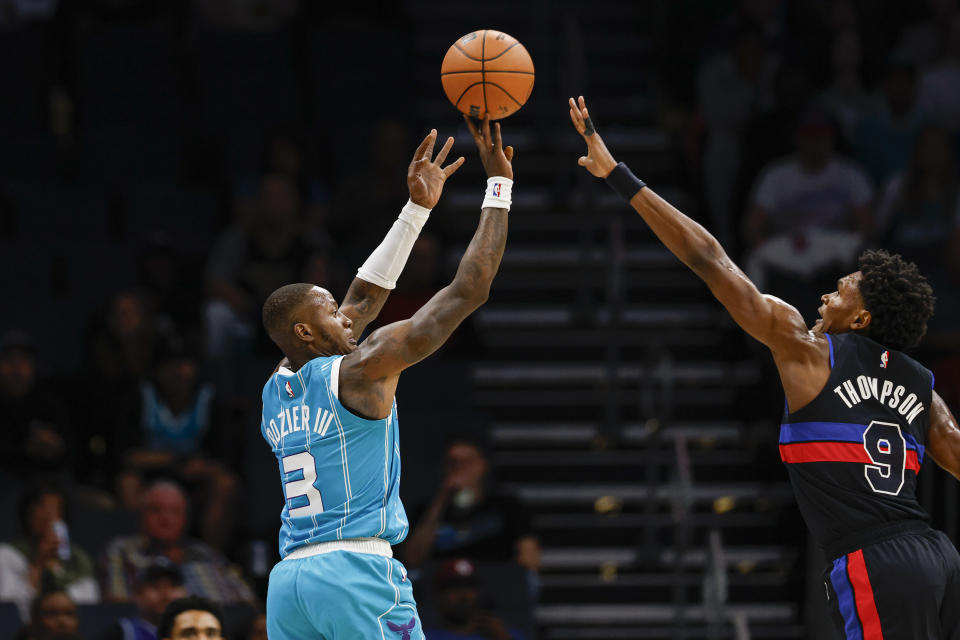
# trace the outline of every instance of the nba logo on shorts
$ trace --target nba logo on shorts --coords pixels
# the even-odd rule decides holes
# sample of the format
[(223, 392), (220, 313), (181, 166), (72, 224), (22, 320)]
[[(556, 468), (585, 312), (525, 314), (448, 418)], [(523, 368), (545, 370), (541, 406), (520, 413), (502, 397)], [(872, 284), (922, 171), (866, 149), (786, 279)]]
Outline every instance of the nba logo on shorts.
[(291, 385), (289, 381), (288, 380), (285, 384), (285, 389), (288, 394), (291, 398), (295, 397), (295, 395)]
[(889, 351), (885, 350), (881, 355), (881, 368), (887, 368), (888, 366), (889, 355)]
[(499, 197), (501, 192), (501, 183), (494, 183), (492, 186), (492, 196), (497, 197)]

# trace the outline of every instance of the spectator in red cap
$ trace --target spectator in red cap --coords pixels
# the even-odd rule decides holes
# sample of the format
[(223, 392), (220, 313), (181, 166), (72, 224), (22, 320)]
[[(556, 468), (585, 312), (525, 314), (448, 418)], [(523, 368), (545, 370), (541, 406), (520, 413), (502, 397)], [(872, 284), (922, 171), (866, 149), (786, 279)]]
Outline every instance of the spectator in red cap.
[(425, 630), (425, 635), (432, 640), (525, 640), (525, 636), (520, 632), (507, 626), (505, 622), (487, 607), (476, 578), (476, 567), (470, 560), (463, 558), (453, 558), (442, 563), (435, 574), (435, 587), (437, 604), (441, 617), (441, 628)]

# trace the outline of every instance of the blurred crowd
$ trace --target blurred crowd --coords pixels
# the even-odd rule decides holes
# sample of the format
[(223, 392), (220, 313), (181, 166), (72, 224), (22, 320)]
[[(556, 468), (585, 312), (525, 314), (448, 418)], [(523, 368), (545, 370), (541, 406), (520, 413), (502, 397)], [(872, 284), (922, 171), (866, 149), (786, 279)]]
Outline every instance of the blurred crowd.
[[(21, 620), (23, 639), (163, 639), (164, 612), (187, 596), (208, 600), (226, 636), (264, 639), (262, 608), (269, 569), (276, 560), (275, 528), (282, 497), (268, 449), (258, 439), (259, 386), (280, 357), (259, 326), (260, 304), (274, 288), (293, 281), (317, 282), (340, 294), (406, 199), (403, 177), (413, 144), (411, 128), (398, 117), (364, 127), (364, 150), (343, 150), (348, 157), (364, 157), (347, 169), (322, 149), (345, 139), (340, 128), (299, 123), (235, 132), (254, 153), (235, 159), (236, 147), (199, 134), (188, 137), (180, 175), (173, 178), (216, 192), (210, 245), (194, 251), (186, 237), (144, 227), (134, 264), (121, 286), (91, 284), (88, 315), (61, 314), (41, 326), (81, 326), (79, 345), (30, 325), (5, 325), (0, 344), (0, 514), (0, 602), (0, 621)], [(737, 254), (758, 285), (797, 304), (806, 317), (865, 245), (881, 245), (916, 261), (940, 295), (931, 338), (956, 346), (960, 301), (952, 292), (960, 276), (960, 11), (955, 0), (932, 0), (882, 20), (865, 2), (742, 0), (716, 3), (680, 2), (710, 16), (684, 61), (663, 61), (662, 99), (679, 107), (688, 189), (702, 198), (703, 221)], [(405, 482), (434, 489), (407, 501), (412, 533), (398, 552), (416, 582), (429, 638), (527, 638), (532, 605), (539, 596), (540, 542), (521, 506), (496, 484), (482, 436), (446, 437), (442, 465), (405, 466)], [(56, 138), (66, 176), (83, 142), (82, 80), (71, 69), (69, 44), (61, 37), (76, 20), (141, 20), (160, 13), (177, 22), (185, 39), (192, 27), (254, 37), (299, 20), (316, 25), (320, 11), (309, 3), (204, 1), (169, 3), (129, 0), (65, 3), (0, 1), (0, 34), (36, 31), (46, 44), (43, 125)], [(403, 280), (382, 314), (381, 324), (408, 316), (437, 288), (447, 240), (441, 228), (422, 234)], [(348, 16), (351, 29), (376, 33), (403, 19), (394, 7), (377, 19)], [(0, 180), (0, 237), (7, 248), (19, 237)], [(130, 202), (110, 196), (108, 219), (122, 227)], [(82, 354), (67, 371), (50, 353)], [(958, 390), (960, 367), (946, 360)], [(455, 360), (463, 355), (454, 346), (440, 357)], [(197, 89), (186, 82), (176, 90), (188, 96)]]
[(855, 256), (866, 246), (882, 246), (916, 262), (940, 294), (932, 331), (955, 334), (960, 314), (957, 297), (948, 294), (960, 276), (960, 191), (958, 187), (958, 137), (960, 126), (960, 11), (953, 0), (933, 0), (902, 24), (891, 18), (880, 23), (868, 6), (849, 1), (781, 3), (758, 0), (740, 2), (706, 41), (717, 43), (716, 52), (703, 60), (696, 72), (696, 141), (692, 155), (698, 159), (704, 202), (710, 223), (726, 246), (739, 248), (747, 272), (760, 287), (794, 302), (809, 319), (822, 292), (833, 290), (836, 273), (853, 268)]

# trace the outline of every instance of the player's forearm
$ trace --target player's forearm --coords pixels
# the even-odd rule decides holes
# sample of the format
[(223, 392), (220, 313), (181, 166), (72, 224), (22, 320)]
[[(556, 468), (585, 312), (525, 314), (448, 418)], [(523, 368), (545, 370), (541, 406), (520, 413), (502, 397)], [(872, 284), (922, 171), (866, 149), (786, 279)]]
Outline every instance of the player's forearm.
[(699, 276), (710, 284), (711, 275), (725, 263), (727, 256), (721, 245), (704, 227), (681, 212), (655, 193), (648, 187), (643, 187), (633, 197), (629, 202), (664, 245), (685, 264)]
[(360, 336), (368, 324), (378, 316), (390, 293), (390, 290), (356, 277), (351, 284), (341, 306), (344, 313), (350, 317), (353, 323), (353, 331), (355, 335)]
[(453, 293), (468, 303), (478, 307), (486, 301), (494, 278), (499, 268), (505, 248), (508, 226), (508, 209), (492, 208), (482, 208), (480, 223), (471, 241), (461, 260), (456, 274), (449, 287)]

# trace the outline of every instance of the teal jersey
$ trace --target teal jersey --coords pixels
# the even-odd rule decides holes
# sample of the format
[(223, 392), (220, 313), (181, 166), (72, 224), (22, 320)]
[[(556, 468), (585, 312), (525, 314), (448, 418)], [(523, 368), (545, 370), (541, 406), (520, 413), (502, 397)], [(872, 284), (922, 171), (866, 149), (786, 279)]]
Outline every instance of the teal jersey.
[(261, 432), (277, 458), (285, 497), (279, 541), (281, 558), (301, 545), (354, 538), (379, 537), (393, 544), (401, 543), (408, 531), (408, 520), (399, 495), (401, 465), (398, 438), (398, 423), (395, 400), (389, 417), (381, 420), (369, 420), (354, 415), (339, 402), (338, 384), (341, 356), (317, 358), (308, 362), (296, 373), (282, 367), (264, 385)]

